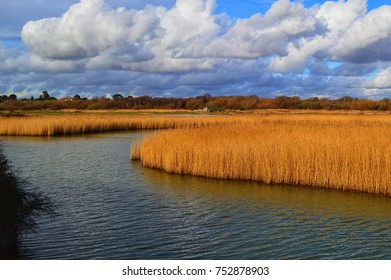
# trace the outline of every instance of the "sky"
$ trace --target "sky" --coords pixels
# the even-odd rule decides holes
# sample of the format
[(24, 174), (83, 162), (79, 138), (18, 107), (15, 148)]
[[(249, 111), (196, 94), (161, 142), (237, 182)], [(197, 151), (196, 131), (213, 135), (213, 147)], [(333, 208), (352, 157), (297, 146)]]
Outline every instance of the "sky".
[(85, 97), (109, 96), (117, 93), (135, 96), (191, 97), (209, 93), (213, 95), (257, 95), (261, 97), (289, 96), (338, 98), (344, 96), (376, 99), (391, 98), (391, 10), (390, 1), (342, 0), (329, 1), (303, 0), (294, 1), (284, 0), (151, 0), (147, 1), (133, 0), (12, 0), (0, 0), (0, 94), (16, 93), (19, 98), (37, 96), (44, 90), (59, 98), (79, 94)]

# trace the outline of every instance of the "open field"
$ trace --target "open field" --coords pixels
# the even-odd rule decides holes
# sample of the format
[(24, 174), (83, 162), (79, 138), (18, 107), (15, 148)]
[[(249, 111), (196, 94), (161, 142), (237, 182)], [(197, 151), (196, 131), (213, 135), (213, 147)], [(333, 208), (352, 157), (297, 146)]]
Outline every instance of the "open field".
[(141, 143), (132, 147), (131, 155), (132, 159), (141, 159), (143, 166), (161, 169), (171, 173), (184, 174), (215, 178), (261, 181), (268, 183), (301, 185), (368, 192), (373, 193), (391, 195), (391, 116), (345, 115), (321, 115), (282, 115), (246, 116), (239, 122), (216, 126), (189, 128), (159, 132), (143, 139)]

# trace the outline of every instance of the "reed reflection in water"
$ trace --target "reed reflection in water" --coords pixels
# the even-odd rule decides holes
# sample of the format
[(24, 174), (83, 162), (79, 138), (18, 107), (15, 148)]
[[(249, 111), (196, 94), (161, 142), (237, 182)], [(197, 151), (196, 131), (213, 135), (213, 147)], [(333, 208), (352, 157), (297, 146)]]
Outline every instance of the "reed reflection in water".
[(196, 239), (204, 239), (215, 251), (205, 248), (204, 255), (196, 257), (217, 258), (224, 256), (233, 259), (377, 259), (391, 258), (391, 205), (388, 197), (313, 188), (290, 186), (266, 185), (256, 183), (198, 178), (187, 176), (173, 175), (150, 169), (141, 169), (145, 180), (150, 182), (158, 196), (164, 196), (166, 201), (174, 200), (181, 210), (186, 209), (187, 221), (192, 220), (189, 224), (182, 224), (178, 231), (184, 230), (191, 224), (192, 232), (199, 235)]

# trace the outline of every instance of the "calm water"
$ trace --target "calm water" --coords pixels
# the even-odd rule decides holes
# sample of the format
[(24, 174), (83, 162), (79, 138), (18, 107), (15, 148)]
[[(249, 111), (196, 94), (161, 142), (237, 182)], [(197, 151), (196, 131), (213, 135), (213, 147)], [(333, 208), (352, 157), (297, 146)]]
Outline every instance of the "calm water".
[(8, 137), (3, 139), (3, 150), (16, 169), (35, 187), (47, 194), (58, 206), (58, 217), (54, 220), (42, 218), (38, 232), (22, 235), (20, 247), (22, 258), (29, 259), (391, 259), (391, 198), (362, 194), (283, 186), (270, 186), (257, 183), (215, 180), (173, 175), (145, 168), (138, 163), (129, 161), (130, 142), (141, 137), (142, 133), (116, 133), (72, 137), (40, 138), (30, 137), (22, 138)]

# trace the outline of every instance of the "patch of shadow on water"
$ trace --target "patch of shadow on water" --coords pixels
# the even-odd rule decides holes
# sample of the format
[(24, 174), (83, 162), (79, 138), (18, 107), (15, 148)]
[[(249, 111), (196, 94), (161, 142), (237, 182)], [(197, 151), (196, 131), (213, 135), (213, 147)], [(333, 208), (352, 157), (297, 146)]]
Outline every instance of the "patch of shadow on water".
[(18, 237), (25, 232), (37, 230), (37, 218), (42, 215), (47, 215), (54, 218), (56, 214), (55, 209), (55, 205), (41, 192), (35, 189), (29, 189), (28, 182), (20, 179), (15, 173), (10, 166), (0, 147), (0, 259), (6, 260), (19, 259), (20, 257), (18, 246)]
[(227, 200), (234, 200), (255, 205), (269, 204), (274, 208), (281, 208), (283, 212), (288, 209), (306, 209), (316, 213), (320, 212), (332, 215), (343, 213), (344, 216), (357, 216), (366, 217), (369, 219), (373, 217), (389, 219), (391, 210), (391, 197), (383, 195), (379, 195), (360, 192), (338, 190), (334, 189), (289, 185), (272, 185), (259, 182), (215, 179), (184, 175), (171, 174), (160, 170), (142, 167), (139, 162), (132, 162), (132, 169), (138, 169), (144, 181), (149, 182), (148, 186), (153, 187), (157, 192), (185, 199), (189, 197), (203, 199), (209, 199), (222, 201)]

